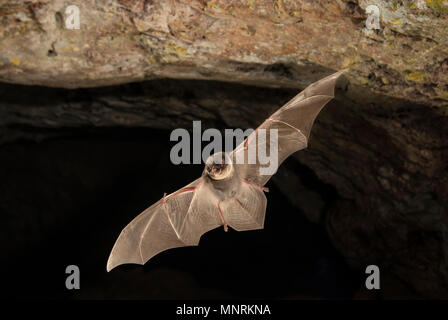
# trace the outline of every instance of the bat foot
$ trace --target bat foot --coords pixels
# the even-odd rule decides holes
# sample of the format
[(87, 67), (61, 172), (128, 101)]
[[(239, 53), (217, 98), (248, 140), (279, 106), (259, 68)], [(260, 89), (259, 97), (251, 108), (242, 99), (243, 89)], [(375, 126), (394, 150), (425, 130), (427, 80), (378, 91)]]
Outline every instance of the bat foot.
[(217, 206), (220, 216), (222, 222), (224, 227), (224, 231), (227, 232), (228, 230), (228, 226), (225, 220), (224, 219), (220, 206), (220, 201), (218, 201), (217, 204)]
[(252, 182), (245, 179), (242, 179), (243, 182), (253, 186), (259, 189), (260, 191), (269, 192), (269, 188), (261, 186), (257, 184)]

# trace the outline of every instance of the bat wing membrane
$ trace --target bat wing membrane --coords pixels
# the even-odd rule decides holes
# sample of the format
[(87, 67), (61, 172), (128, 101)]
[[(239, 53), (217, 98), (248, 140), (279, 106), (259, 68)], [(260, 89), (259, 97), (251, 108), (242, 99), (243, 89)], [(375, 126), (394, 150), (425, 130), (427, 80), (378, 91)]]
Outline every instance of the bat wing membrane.
[[(310, 85), (273, 114), (272, 116), (267, 119), (244, 141), (233, 151), (233, 158), (237, 163), (235, 166), (242, 178), (254, 183), (261, 187), (265, 185), (270, 178), (276, 171), (276, 169), (268, 174), (260, 174), (260, 169), (269, 167), (270, 163), (264, 163), (259, 159), (260, 151), (262, 147), (266, 155), (272, 156), (271, 152), (277, 152), (277, 168), (288, 157), (293, 153), (307, 147), (310, 132), (315, 119), (320, 111), (334, 96), (334, 89), (336, 82), (339, 77), (345, 70), (343, 70), (320, 80)], [(277, 129), (278, 136), (276, 149), (270, 142), (271, 129)], [(256, 159), (249, 160), (254, 156)], [(251, 152), (253, 156), (249, 156)]]
[(217, 208), (212, 206), (210, 201), (201, 201), (211, 198), (204, 194), (208, 192), (206, 188), (202, 188), (202, 179), (198, 179), (181, 189), (163, 198), (144, 211), (133, 220), (123, 229), (112, 250), (107, 265), (107, 272), (119, 265), (128, 263), (143, 264), (157, 254), (165, 250), (177, 247), (197, 245), (202, 234), (221, 225)]
[(233, 198), (228, 199), (220, 204), (224, 219), (232, 228), (238, 231), (243, 231), (263, 229), (265, 217), (267, 201), (266, 197), (261, 189), (254, 185), (247, 182), (243, 182), (237, 195)]

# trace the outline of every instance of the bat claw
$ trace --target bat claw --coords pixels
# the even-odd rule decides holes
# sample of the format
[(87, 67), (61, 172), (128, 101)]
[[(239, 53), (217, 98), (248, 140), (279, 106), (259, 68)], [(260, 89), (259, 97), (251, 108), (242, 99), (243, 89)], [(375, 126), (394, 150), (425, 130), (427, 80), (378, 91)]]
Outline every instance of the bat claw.
[(224, 231), (227, 232), (228, 230), (228, 226), (225, 220), (224, 219), (220, 206), (220, 201), (218, 201), (217, 204), (218, 211), (222, 222), (224, 227)]
[(269, 192), (269, 188), (261, 186), (257, 184), (252, 182), (245, 179), (242, 179), (243, 182), (253, 186), (259, 189), (260, 191)]

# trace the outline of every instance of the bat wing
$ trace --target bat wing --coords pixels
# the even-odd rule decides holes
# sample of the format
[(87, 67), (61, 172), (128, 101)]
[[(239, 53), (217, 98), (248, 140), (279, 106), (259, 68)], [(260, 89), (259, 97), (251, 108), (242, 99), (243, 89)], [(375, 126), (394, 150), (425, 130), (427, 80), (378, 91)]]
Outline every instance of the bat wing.
[[(233, 159), (237, 163), (235, 166), (238, 171), (241, 178), (259, 186), (264, 186), (282, 162), (293, 153), (307, 147), (309, 137), (312, 126), (316, 117), (320, 111), (334, 96), (334, 90), (336, 82), (339, 77), (345, 70), (343, 70), (320, 80), (310, 85), (278, 110), (272, 116), (267, 119), (233, 151)], [(278, 153), (277, 164), (274, 170), (265, 170), (266, 174), (260, 174), (261, 170), (269, 168), (269, 164), (261, 162), (259, 158), (260, 152), (260, 148), (264, 148), (266, 154), (272, 157), (272, 152)], [(272, 133), (271, 129), (277, 129), (278, 137), (276, 147), (271, 143)], [(255, 153), (256, 159), (252, 158)]]
[(119, 265), (129, 263), (144, 264), (152, 257), (164, 250), (177, 247), (197, 245), (202, 234), (223, 224), (219, 217), (219, 213), (208, 188), (204, 187), (203, 178), (199, 178), (190, 184), (171, 194), (164, 197), (144, 211), (133, 220), (123, 229), (112, 250), (107, 263), (107, 272)]
[(266, 210), (267, 200), (262, 188), (248, 182), (243, 182), (240, 187), (238, 193), (232, 198), (228, 199), (220, 204), (219, 208), (223, 214), (223, 218), (227, 224), (237, 231), (244, 231), (262, 229), (264, 228), (264, 223)]

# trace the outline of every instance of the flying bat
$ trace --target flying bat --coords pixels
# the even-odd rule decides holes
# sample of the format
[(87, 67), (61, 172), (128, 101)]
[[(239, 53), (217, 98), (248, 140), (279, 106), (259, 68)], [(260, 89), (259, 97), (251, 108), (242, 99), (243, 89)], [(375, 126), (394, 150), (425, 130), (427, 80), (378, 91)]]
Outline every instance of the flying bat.
[[(229, 226), (238, 231), (263, 229), (267, 202), (264, 192), (269, 191), (264, 186), (275, 172), (259, 173), (267, 165), (258, 160), (249, 161), (251, 150), (257, 150), (263, 143), (269, 152), (278, 152), (278, 166), (291, 154), (307, 147), (310, 132), (315, 119), (320, 111), (334, 96), (334, 90), (337, 79), (346, 70), (342, 70), (310, 85), (269, 117), (239, 145), (231, 152), (220, 152), (210, 156), (207, 160), (201, 177), (175, 192), (167, 195), (141, 213), (122, 230), (110, 254), (107, 265), (107, 272), (119, 265), (131, 263), (143, 265), (151, 258), (162, 251), (177, 247), (198, 245), (201, 235), (222, 225), (227, 232)], [(278, 133), (275, 149), (271, 144), (271, 140), (260, 134), (263, 130)]]

